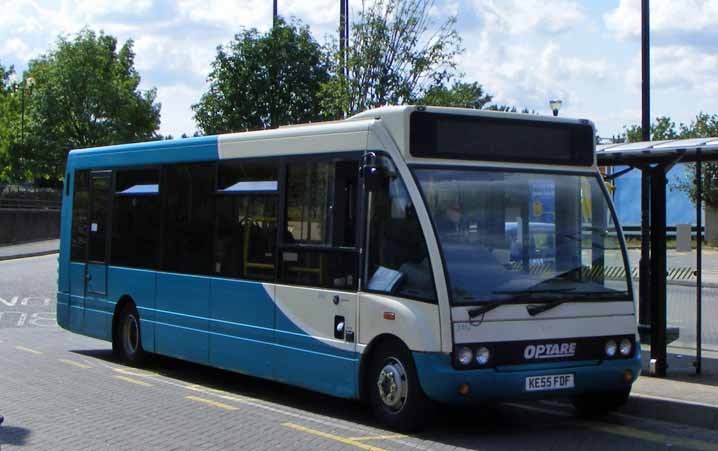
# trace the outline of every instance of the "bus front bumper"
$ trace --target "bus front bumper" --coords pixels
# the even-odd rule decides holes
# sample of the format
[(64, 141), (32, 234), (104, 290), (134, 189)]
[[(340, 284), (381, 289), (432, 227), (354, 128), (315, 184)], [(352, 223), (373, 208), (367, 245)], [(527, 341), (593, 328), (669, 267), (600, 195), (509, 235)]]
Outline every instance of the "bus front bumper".
[[(463, 404), (485, 401), (502, 401), (559, 398), (570, 397), (586, 393), (625, 390), (638, 378), (641, 368), (640, 352), (635, 352), (633, 357), (624, 359), (599, 362), (595, 361), (580, 361), (543, 364), (505, 366), (500, 369), (491, 368), (487, 369), (457, 370), (452, 366), (451, 356), (447, 354), (414, 352), (413, 354), (421, 386), (428, 397), (436, 402)], [(539, 376), (566, 375), (573, 374), (573, 388), (535, 391), (527, 390), (527, 378)], [(632, 378), (626, 378), (629, 370)]]

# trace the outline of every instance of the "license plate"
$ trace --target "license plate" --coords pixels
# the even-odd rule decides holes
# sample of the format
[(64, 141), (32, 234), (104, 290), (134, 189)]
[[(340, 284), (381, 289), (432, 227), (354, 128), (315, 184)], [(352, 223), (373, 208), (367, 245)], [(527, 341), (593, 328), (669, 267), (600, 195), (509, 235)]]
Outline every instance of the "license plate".
[(536, 376), (530, 376), (525, 379), (525, 391), (547, 391), (574, 388), (574, 374), (560, 374), (558, 375)]

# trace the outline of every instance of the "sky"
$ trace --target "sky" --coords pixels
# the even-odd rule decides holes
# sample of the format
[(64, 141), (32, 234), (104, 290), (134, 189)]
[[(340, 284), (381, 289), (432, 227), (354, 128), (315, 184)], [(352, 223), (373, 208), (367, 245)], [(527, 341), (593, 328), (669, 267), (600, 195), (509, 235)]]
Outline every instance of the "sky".
[[(463, 40), (464, 53), (457, 58), (464, 81), (479, 81), (498, 103), (528, 108), (549, 115), (548, 101), (555, 98), (564, 101), (559, 115), (592, 119), (601, 138), (621, 133), (625, 125), (641, 123), (640, 0), (436, 0), (430, 15), (437, 26), (451, 16), (457, 16), (456, 28)], [(177, 136), (196, 131), (191, 107), (208, 87), (206, 79), (218, 45), (227, 44), (242, 28), (256, 28), (265, 32), (271, 24), (272, 0), (0, 0), (0, 64), (23, 71), (30, 60), (50, 51), (60, 34), (70, 36), (85, 27), (116, 36), (122, 42), (133, 39), (137, 68), (142, 78), (140, 89), (158, 88), (158, 99), (162, 104), (160, 133)], [(688, 123), (701, 111), (718, 115), (718, 0), (651, 0), (651, 117), (668, 115), (678, 123)], [(335, 32), (339, 14), (339, 0), (278, 0), (279, 14), (296, 18), (309, 25), (316, 39), (322, 44)], [(362, 0), (350, 0), (350, 14), (355, 15), (362, 9)]]

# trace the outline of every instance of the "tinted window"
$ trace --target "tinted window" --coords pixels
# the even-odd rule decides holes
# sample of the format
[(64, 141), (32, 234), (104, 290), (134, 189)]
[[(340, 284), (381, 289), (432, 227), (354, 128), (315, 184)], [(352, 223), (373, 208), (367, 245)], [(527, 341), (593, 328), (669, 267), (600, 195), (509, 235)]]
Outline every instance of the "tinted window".
[(214, 272), (223, 276), (265, 280), (273, 280), (275, 275), (277, 220), (277, 162), (267, 160), (258, 163), (246, 162), (221, 163), (219, 169), (220, 179), (218, 195), (216, 199), (216, 217), (217, 237), (215, 245)]
[(392, 176), (385, 190), (372, 193), (370, 212), (370, 224), (368, 234), (368, 279), (367, 288), (371, 291), (378, 291), (403, 296), (432, 301), (436, 300), (432, 269), (424, 237), (414, 207), (404, 184), (396, 172), (388, 158), (382, 156), (383, 166), (391, 168)]
[(89, 176), (88, 171), (77, 171), (75, 176), (71, 236), (71, 260), (78, 261), (86, 261), (86, 252), (89, 224)]
[(213, 197), (215, 186), (215, 165), (211, 163), (197, 163), (166, 166), (163, 187), (165, 199), (165, 221), (163, 243), (163, 268), (167, 271), (194, 274), (208, 274), (212, 272), (212, 240), (214, 229)]
[(108, 233), (108, 215), (110, 206), (109, 202), (111, 193), (111, 171), (102, 171), (90, 174), (90, 194), (91, 192), (89, 243), (88, 260), (96, 262), (105, 262)]
[(280, 257), (281, 267), (280, 279), (287, 283), (342, 289), (356, 289), (358, 254), (356, 250), (357, 212), (358, 161), (342, 159), (329, 159), (320, 161), (290, 163), (287, 168), (286, 197), (286, 223), (284, 227), (283, 251)]
[(113, 201), (113, 217), (111, 261), (113, 265), (143, 268), (154, 268), (158, 267), (160, 244), (160, 216), (161, 206), (159, 194), (159, 169), (144, 169), (120, 171), (116, 173), (115, 195)]
[(287, 171), (287, 224), (284, 242), (345, 247), (355, 246), (356, 224), (356, 212), (358, 161), (322, 161), (290, 164)]

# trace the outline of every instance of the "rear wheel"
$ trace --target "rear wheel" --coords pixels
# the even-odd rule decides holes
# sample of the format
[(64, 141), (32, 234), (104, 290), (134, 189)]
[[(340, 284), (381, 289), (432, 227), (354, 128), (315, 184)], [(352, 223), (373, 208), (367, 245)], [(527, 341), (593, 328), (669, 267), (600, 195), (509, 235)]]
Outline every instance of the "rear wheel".
[(621, 390), (587, 393), (574, 398), (572, 402), (576, 410), (577, 415), (584, 417), (599, 417), (618, 410), (628, 400), (630, 393), (631, 387)]
[(421, 389), (412, 357), (409, 351), (402, 343), (392, 342), (381, 347), (373, 356), (370, 369), (367, 374), (367, 384), (370, 404), (374, 415), (381, 423), (394, 430), (405, 432), (414, 431), (423, 427), (429, 420), (432, 404)]
[(113, 342), (113, 348), (120, 358), (127, 363), (134, 366), (138, 366), (144, 363), (147, 355), (142, 346), (139, 316), (136, 309), (133, 304), (128, 304), (123, 309), (120, 315), (118, 323), (119, 327), (114, 338), (116, 343)]

